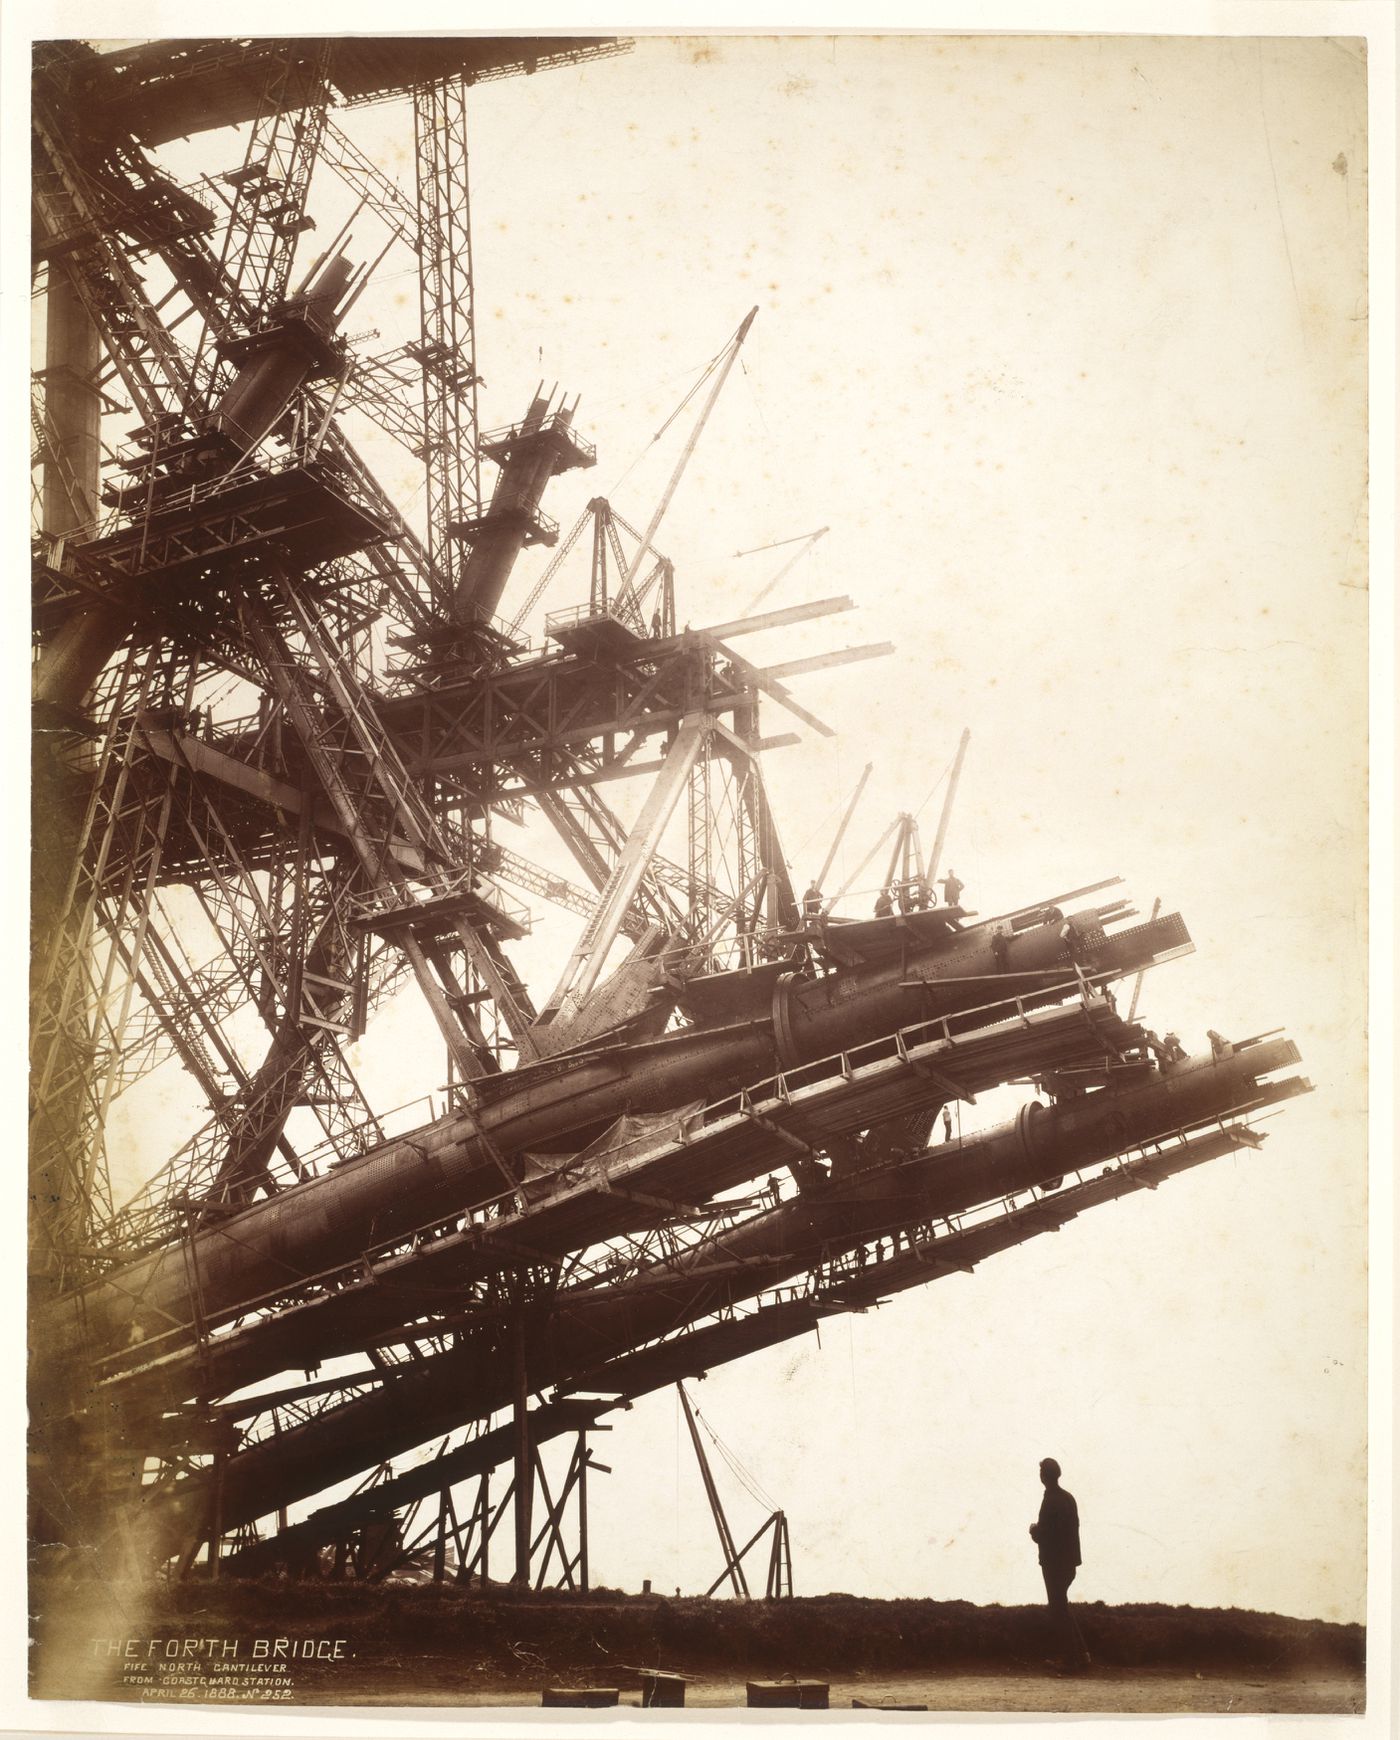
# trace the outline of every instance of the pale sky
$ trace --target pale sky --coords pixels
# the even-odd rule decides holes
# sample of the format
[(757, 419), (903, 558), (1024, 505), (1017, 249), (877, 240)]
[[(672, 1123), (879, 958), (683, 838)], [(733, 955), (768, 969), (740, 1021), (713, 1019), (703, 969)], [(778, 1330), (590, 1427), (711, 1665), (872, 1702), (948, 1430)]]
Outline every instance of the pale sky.
[[(1083, 1515), (1082, 1599), (1247, 1607), (1351, 1620), (1365, 1611), (1366, 88), (1361, 44), (1325, 39), (732, 38), (641, 41), (628, 57), (480, 87), (471, 114), (473, 223), (484, 427), (520, 417), (540, 376), (582, 396), (576, 423), (599, 446), (599, 466), (557, 482), (544, 505), (566, 528), (596, 492), (643, 525), (684, 437), (650, 438), (751, 304), (761, 313), (657, 545), (676, 560), (680, 618), (698, 625), (736, 615), (786, 556), (733, 553), (830, 524), (831, 532), (764, 607), (849, 591), (859, 611), (742, 644), (756, 663), (889, 638), (892, 658), (793, 681), (801, 700), (841, 734), (771, 754), (764, 768), (796, 880), (814, 872), (864, 761), (876, 766), (843, 856), (850, 869), (896, 811), (923, 804), (967, 724), (973, 739), (947, 854), (985, 914), (1119, 873), (1144, 912), (1157, 894), (1184, 914), (1198, 953), (1149, 976), (1143, 1018), (1199, 1049), (1208, 1025), (1236, 1037), (1285, 1026), (1318, 1090), (1273, 1121), (1265, 1149), (1218, 1162), (862, 1317), (715, 1373), (694, 1391), (703, 1413), (790, 1518), (796, 1589), (1011, 1603), (1041, 1598), (1029, 1523), (1041, 1456), (1057, 1456)], [(616, 1472), (591, 1485), (594, 1581), (703, 1590), (720, 1560), (673, 1393), (618, 1414), (598, 1453)], [(363, 1075), (388, 1104), (441, 1084), (440, 1064), (421, 1065), (421, 1016), (409, 995), (369, 1030)], [(415, 284), (392, 255), (351, 321), (398, 343), (416, 319)], [(339, 117), (410, 188), (411, 117), (393, 104)], [(546, 990), (573, 921), (542, 924), (517, 958)], [(419, 477), (400, 450), (364, 440), (382, 477), (407, 504)], [(736, 1535), (746, 1539), (764, 1513), (719, 1471)], [(543, 608), (587, 596), (583, 546)], [(232, 167), (242, 142), (202, 139), (198, 166)], [(326, 236), (345, 200), (333, 182), (312, 194)], [(549, 555), (525, 559), (502, 606), (509, 615)], [(766, 704), (767, 731), (793, 723)]]

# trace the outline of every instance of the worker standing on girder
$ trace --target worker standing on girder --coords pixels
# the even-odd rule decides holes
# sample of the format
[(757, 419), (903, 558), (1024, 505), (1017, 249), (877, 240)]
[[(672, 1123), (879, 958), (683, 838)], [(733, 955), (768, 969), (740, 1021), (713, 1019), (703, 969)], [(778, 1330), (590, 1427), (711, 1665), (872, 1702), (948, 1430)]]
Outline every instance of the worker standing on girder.
[(1090, 1665), (1090, 1657), (1067, 1599), (1081, 1561), (1078, 1508), (1074, 1497), (1060, 1485), (1061, 1469), (1055, 1458), (1045, 1458), (1039, 1465), (1039, 1475), (1045, 1490), (1036, 1524), (1030, 1525), (1029, 1534), (1036, 1543), (1061, 1672), (1081, 1672)]
[(957, 877), (951, 866), (942, 881), (945, 904), (950, 907), (958, 906), (965, 885)]
[(874, 910), (876, 918), (892, 916), (894, 903), (892, 890), (888, 887), (883, 887), (877, 897)]
[(816, 923), (822, 915), (823, 896), (814, 879), (805, 891), (802, 908), (804, 919), (808, 924)]

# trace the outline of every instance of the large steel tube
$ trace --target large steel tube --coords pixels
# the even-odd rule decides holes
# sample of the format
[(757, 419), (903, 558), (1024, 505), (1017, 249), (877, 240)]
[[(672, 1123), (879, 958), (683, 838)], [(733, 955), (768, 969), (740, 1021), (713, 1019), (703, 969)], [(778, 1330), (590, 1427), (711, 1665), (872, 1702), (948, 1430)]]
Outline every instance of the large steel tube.
[[(661, 1335), (783, 1282), (880, 1234), (956, 1213), (1102, 1161), (1144, 1143), (1288, 1098), (1307, 1087), (1296, 1078), (1270, 1084), (1260, 1079), (1299, 1061), (1293, 1042), (1275, 1039), (1219, 1059), (1208, 1057), (1166, 1067), (1140, 1086), (1049, 1106), (1027, 1105), (1015, 1118), (964, 1144), (932, 1148), (906, 1162), (803, 1194), (725, 1232), (721, 1249), (707, 1243), (643, 1270), (627, 1284), (581, 1289), (535, 1319), (528, 1332), (527, 1363), (535, 1390), (561, 1384)], [(496, 1335), (487, 1330), (371, 1392), (239, 1453), (225, 1467), (222, 1503), (230, 1527), (312, 1493), (473, 1419), (485, 1419), (511, 1401), (511, 1374)], [(155, 1506), (163, 1542), (190, 1523), (189, 1505), (200, 1502), (195, 1491)]]
[[(842, 1147), (869, 1125), (937, 1107), (956, 1089), (972, 1094), (989, 1090), (1034, 1062), (1045, 1069), (1102, 1064), (1105, 1053), (1133, 1044), (1134, 1033), (1101, 999), (1011, 1017), (1011, 1005), (957, 1038), (941, 1036), (941, 1024), (924, 1024), (784, 1075), (786, 1129), (761, 1113), (755, 1118), (737, 1095), (722, 1097), (699, 1111), (664, 1113), (612, 1150), (528, 1189), (511, 1213), (464, 1223), (427, 1240), (406, 1240), (374, 1259), (363, 1259), (299, 1298), (247, 1319), (198, 1347), (187, 1335), (111, 1353), (103, 1368), (128, 1404), (151, 1414), (195, 1392), (224, 1395), (282, 1370), (307, 1367), (391, 1339), (432, 1300), (470, 1300), (473, 1285), (515, 1264), (523, 1247), (544, 1263), (650, 1225), (669, 1201), (703, 1201), (789, 1163), (792, 1137), (821, 1132)], [(767, 1104), (777, 1078), (749, 1085), (759, 1104)]]
[[(257, 337), (253, 352), (216, 408), (210, 423), (230, 444), (218, 462), (221, 471), (259, 445), (285, 416), (298, 391), (315, 373), (324, 373), (334, 357), (330, 345), (337, 318), (336, 305), (344, 295), (353, 273), (349, 262), (337, 255), (325, 264), (310, 287), (287, 303), (279, 326)], [(66, 347), (80, 358), (78, 366), (50, 367), (59, 390), (50, 392), (50, 412), (64, 432), (60, 445), (71, 461), (80, 466), (80, 500), (91, 503), (85, 519), (96, 519), (100, 447), (98, 443), (97, 334), (65, 275), (56, 273), (50, 294), (50, 357)], [(76, 710), (132, 626), (131, 612), (118, 606), (98, 603), (75, 611), (55, 633), (35, 666), (32, 687), (35, 700)], [(66, 530), (80, 523), (66, 500), (48, 486), (52, 466), (45, 480), (45, 521), (52, 510), (60, 519), (45, 529)], [(209, 473), (191, 473), (189, 483), (210, 482)]]
[[(520, 428), (520, 439), (505, 456), (487, 512), (472, 529), (472, 542), (453, 601), (453, 610), (461, 622), (494, 615), (514, 565), (533, 526), (545, 490), (559, 465), (559, 450), (546, 439), (529, 439), (544, 426), (549, 406), (548, 396), (536, 395)], [(572, 411), (563, 407), (554, 415), (553, 424), (566, 431), (572, 422)]]
[[(42, 509), (44, 531), (57, 537), (94, 524), (99, 512), (101, 396), (98, 384), (103, 356), (99, 333), (79, 294), (68, 268), (60, 261), (52, 261), (46, 303), (45, 406), (47, 448), (44, 459)], [(123, 613), (100, 603), (74, 612), (44, 650), (31, 678), (34, 699), (65, 708), (77, 709), (130, 625)]]
[(915, 946), (883, 964), (806, 980), (781, 979), (773, 998), (772, 1019), (781, 1063), (786, 1067), (839, 1052), (853, 1044), (852, 1029), (858, 1022), (865, 1032), (892, 1031), (902, 1025), (954, 1013), (1000, 997), (1019, 995), (1031, 1007), (1043, 1001), (1047, 987), (1063, 987), (1077, 965), (1085, 974), (1115, 976), (1134, 969), (1125, 964), (1146, 949), (1149, 960), (1187, 942), (1180, 915), (1172, 915), (1110, 935), (1088, 923), (1072, 930), (1073, 954), (1059, 914), (1016, 931), (1008, 925), (975, 926), (934, 947)]
[(289, 410), (297, 393), (314, 374), (324, 373), (335, 357), (330, 344), (339, 318), (338, 307), (348, 291), (356, 270), (341, 253), (328, 258), (307, 288), (290, 299), (267, 332), (255, 335), (258, 341), (215, 409), (211, 423), (241, 453), (249, 453), (268, 437)]
[[(413, 1231), (467, 1210), (509, 1188), (501, 1158), (525, 1150), (575, 1150), (623, 1113), (666, 1110), (724, 1093), (773, 1071), (842, 1051), (915, 1022), (960, 1014), (1011, 993), (1031, 1005), (1063, 1000), (1070, 978), (1058, 921), (1052, 919), (996, 943), (979, 929), (953, 935), (893, 962), (843, 968), (820, 979), (783, 979), (774, 994), (760, 978), (751, 1018), (716, 1029), (690, 1029), (649, 1042), (561, 1056), (480, 1083), (480, 1105), (411, 1133), (325, 1175), (225, 1219), (55, 1304), (43, 1327), (51, 1358), (90, 1356), (126, 1343), (168, 1336), (173, 1326), (217, 1326), (255, 1301), (294, 1290), (298, 1284)], [(1185, 935), (1178, 916), (1111, 937), (1079, 962), (1089, 971), (1131, 972)]]
[(102, 360), (101, 339), (66, 265), (56, 260), (50, 263), (45, 312), (46, 334), (44, 389), (47, 446), (42, 467), (42, 516), (44, 532), (58, 536), (93, 522), (97, 518), (101, 450), (100, 441), (101, 395), (98, 383)]
[(923, 1219), (948, 1217), (1094, 1164), (1171, 1133), (1299, 1092), (1296, 1082), (1261, 1083), (1260, 1078), (1299, 1061), (1292, 1041), (1275, 1039), (1226, 1059), (1201, 1058), (1166, 1067), (1137, 1088), (1094, 1093), (1052, 1106), (1032, 1100), (1012, 1119), (960, 1145), (939, 1144), (904, 1162), (808, 1190), (724, 1233), (721, 1252), (703, 1244), (643, 1271), (629, 1283), (601, 1285), (560, 1299), (544, 1372), (532, 1357), (536, 1381), (553, 1383), (689, 1321), (781, 1283), (821, 1260)]

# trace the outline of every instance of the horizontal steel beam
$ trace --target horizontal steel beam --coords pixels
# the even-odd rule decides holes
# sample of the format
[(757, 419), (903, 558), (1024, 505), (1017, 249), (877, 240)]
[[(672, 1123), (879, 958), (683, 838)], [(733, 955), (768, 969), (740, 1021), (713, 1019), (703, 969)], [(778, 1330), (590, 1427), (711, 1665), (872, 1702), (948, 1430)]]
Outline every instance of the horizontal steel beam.
[(863, 645), (762, 667), (762, 674), (769, 682), (890, 655), (896, 650), (894, 643), (885, 642)]
[(723, 640), (776, 627), (814, 619), (856, 608), (853, 601), (847, 594), (706, 626), (697, 632), (714, 639)]

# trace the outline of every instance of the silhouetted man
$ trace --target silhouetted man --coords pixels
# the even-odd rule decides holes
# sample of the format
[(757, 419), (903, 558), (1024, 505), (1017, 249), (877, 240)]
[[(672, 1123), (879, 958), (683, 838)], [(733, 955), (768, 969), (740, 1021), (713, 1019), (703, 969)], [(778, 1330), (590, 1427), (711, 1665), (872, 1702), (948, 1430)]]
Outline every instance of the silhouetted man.
[(803, 896), (802, 908), (804, 920), (812, 925), (821, 917), (823, 905), (823, 896), (814, 879), (809, 885)]
[(942, 880), (942, 885), (945, 904), (950, 907), (958, 906), (965, 885), (951, 868)]
[(1090, 1659), (1068, 1600), (1068, 1592), (1081, 1561), (1078, 1512), (1074, 1497), (1060, 1485), (1061, 1470), (1055, 1459), (1047, 1458), (1040, 1463), (1040, 1477), (1045, 1489), (1037, 1522), (1029, 1527), (1031, 1538), (1037, 1543), (1049, 1614), (1063, 1670), (1078, 1671), (1088, 1667)]

